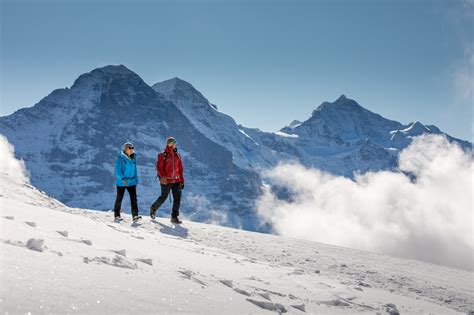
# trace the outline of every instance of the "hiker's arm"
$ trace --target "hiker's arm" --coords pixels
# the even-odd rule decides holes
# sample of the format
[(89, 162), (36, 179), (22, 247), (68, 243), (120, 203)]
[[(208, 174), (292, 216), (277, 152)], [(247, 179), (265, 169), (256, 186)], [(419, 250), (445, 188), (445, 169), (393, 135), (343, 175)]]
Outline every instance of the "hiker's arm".
[(157, 167), (157, 174), (160, 179), (164, 177), (163, 171), (164, 169), (164, 158), (163, 154), (159, 154), (157, 158), (156, 169)]
[(118, 179), (123, 180), (125, 177), (122, 170), (122, 166), (123, 162), (121, 158), (117, 158), (115, 162), (115, 174)]

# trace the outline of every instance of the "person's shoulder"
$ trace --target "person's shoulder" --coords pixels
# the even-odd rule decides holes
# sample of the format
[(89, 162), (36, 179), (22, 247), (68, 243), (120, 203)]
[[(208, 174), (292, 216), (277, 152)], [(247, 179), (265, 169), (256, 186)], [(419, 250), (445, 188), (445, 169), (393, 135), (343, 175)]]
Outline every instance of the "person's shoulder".
[(123, 152), (118, 152), (117, 159), (121, 159), (126, 162), (129, 161), (133, 160), (135, 158), (127, 157), (127, 155)]

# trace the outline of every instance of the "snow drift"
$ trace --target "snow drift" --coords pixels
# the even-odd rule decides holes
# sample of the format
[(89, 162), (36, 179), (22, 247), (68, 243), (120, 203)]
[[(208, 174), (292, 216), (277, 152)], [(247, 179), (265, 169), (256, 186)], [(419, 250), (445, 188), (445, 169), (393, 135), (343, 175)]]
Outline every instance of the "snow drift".
[(281, 235), (348, 247), (406, 257), (473, 270), (474, 266), (473, 252), (474, 252), (472, 197), (473, 193), (473, 160), (470, 152), (463, 151), (458, 145), (451, 143), (443, 136), (424, 135), (414, 139), (412, 144), (401, 152), (399, 159), (400, 172), (378, 171), (356, 176), (354, 181), (346, 178), (328, 174), (316, 169), (308, 169), (298, 164), (281, 164), (264, 174), (274, 184), (285, 188), (290, 192), (291, 198), (285, 200), (278, 198), (269, 185), (264, 188), (265, 193), (258, 202), (258, 210), (264, 222), (271, 224), (276, 232)]

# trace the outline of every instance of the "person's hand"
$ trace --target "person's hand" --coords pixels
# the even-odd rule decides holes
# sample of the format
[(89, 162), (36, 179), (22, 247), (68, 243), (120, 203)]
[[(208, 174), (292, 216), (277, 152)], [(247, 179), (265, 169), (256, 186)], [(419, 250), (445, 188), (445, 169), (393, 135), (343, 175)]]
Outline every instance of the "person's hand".
[(128, 180), (127, 179), (123, 179), (122, 181), (123, 185), (128, 186)]
[(167, 179), (165, 178), (160, 178), (160, 183), (164, 185), (168, 184), (167, 183)]
[(181, 190), (183, 190), (185, 185), (184, 186), (184, 182), (181, 182), (180, 185)]

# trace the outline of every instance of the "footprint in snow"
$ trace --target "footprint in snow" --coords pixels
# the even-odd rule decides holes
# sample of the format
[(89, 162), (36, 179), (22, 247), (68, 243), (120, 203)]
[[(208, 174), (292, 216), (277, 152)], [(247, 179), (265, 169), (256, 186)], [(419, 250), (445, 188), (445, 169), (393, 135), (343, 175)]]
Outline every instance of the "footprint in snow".
[(148, 258), (138, 258), (134, 260), (147, 264), (151, 266), (153, 266), (152, 259)]
[(142, 225), (142, 223), (138, 222), (133, 222), (131, 225), (131, 227), (141, 227)]
[(179, 270), (178, 272), (185, 278), (196, 282), (202, 286), (203, 288), (208, 285), (207, 284), (201, 280), (196, 277), (197, 275), (196, 273), (190, 270)]
[(26, 248), (36, 251), (43, 252), (44, 248), (44, 240), (42, 239), (38, 239), (32, 238), (28, 240), (26, 244)]
[(288, 311), (287, 310), (284, 305), (277, 303), (270, 302), (266, 301), (260, 301), (248, 298), (247, 301), (264, 309), (281, 313), (285, 313)]
[(271, 301), (270, 295), (269, 292), (261, 292), (257, 294), (269, 301)]
[[(286, 297), (287, 295), (282, 293), (266, 289), (253, 286), (251, 287), (258, 291), (259, 291), (259, 295), (261, 292), (267, 292), (267, 293), (281, 297)], [(289, 294), (289, 297), (294, 296), (291, 294)]]
[(248, 296), (252, 296), (252, 293), (248, 292), (249, 291), (236, 287), (231, 288), (236, 292), (243, 295)]
[(358, 283), (358, 286), (367, 287), (367, 288), (371, 288), (371, 285), (361, 281)]
[(130, 234), (130, 232), (125, 230), (120, 229), (115, 226), (108, 224), (107, 225), (107, 226), (119, 232), (123, 233)]
[(385, 305), (384, 304), (385, 310), (386, 312), (391, 315), (400, 315), (400, 314), (396, 306), (395, 305), (395, 304), (390, 303)]
[[(7, 244), (26, 248), (32, 250), (42, 252), (48, 247), (44, 245), (44, 240), (42, 239), (38, 239), (30, 238), (26, 243), (21, 241), (9, 240), (0, 240), (4, 243)], [(54, 251), (51, 252), (56, 253), (60, 256), (62, 256), (62, 253)]]
[(126, 250), (124, 249), (120, 249), (122, 250), (110, 250), (113, 252), (124, 257), (126, 257)]
[(37, 226), (35, 222), (25, 221), (26, 224), (32, 227), (36, 227)]
[(12, 216), (4, 216), (4, 218), (9, 220), (13, 220), (16, 219)]
[(231, 280), (220, 280), (220, 282), (228, 287), (232, 288), (233, 286), (233, 281)]
[(271, 283), (267, 281), (265, 281), (257, 277), (253, 276), (250, 276), (252, 277), (246, 278), (246, 279), (255, 281), (263, 283), (267, 285), (271, 285)]
[(6, 244), (12, 245), (16, 246), (25, 247), (25, 243), (21, 241), (9, 240), (4, 240), (2, 239), (1, 241)]
[(68, 237), (68, 233), (65, 229), (64, 231), (57, 231), (57, 233), (58, 233), (64, 237)]
[(305, 310), (305, 304), (299, 304), (297, 305), (290, 305), (290, 306), (303, 312), (307, 312)]
[(305, 270), (301, 269), (293, 269), (295, 270), (286, 274), (291, 275), (301, 275), (305, 274)]
[(119, 255), (114, 256), (111, 260), (111, 258), (105, 257), (95, 257), (93, 258), (89, 257), (85, 257), (83, 258), (83, 262), (89, 264), (87, 263), (93, 262), (100, 263), (112, 266), (129, 269), (137, 269), (137, 265), (136, 264), (131, 262), (124, 257)]
[(252, 296), (252, 293), (244, 289), (238, 287), (233, 284), (235, 283), (231, 280), (220, 280), (221, 283), (230, 288), (236, 292), (243, 295), (248, 296)]
[(92, 245), (92, 241), (88, 240), (81, 239), (81, 242), (90, 246)]
[(345, 302), (340, 299), (333, 299), (335, 300), (325, 301), (321, 301), (320, 303), (331, 306), (337, 306), (341, 307), (350, 306), (350, 304)]

